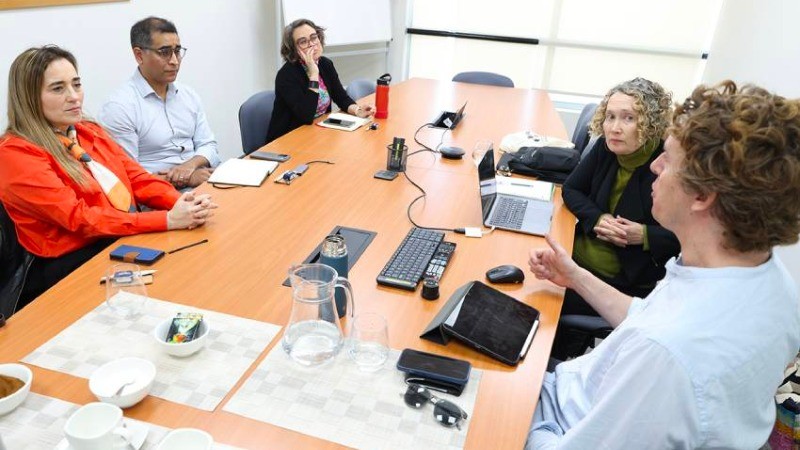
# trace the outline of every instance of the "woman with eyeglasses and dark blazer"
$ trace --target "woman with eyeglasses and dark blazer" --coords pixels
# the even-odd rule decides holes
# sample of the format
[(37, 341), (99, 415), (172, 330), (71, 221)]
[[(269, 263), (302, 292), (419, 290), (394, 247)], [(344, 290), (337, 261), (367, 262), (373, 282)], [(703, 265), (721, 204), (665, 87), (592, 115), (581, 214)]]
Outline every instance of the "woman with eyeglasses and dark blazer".
[(371, 117), (375, 109), (371, 106), (360, 106), (347, 95), (332, 61), (322, 55), (325, 43), (325, 29), (306, 19), (298, 19), (286, 26), (283, 32), (281, 51), (285, 63), (277, 73), (275, 84), (275, 102), (267, 136), (268, 143), (303, 125), (312, 124), (314, 119), (331, 111), (331, 106), (334, 102), (343, 112), (360, 117)]

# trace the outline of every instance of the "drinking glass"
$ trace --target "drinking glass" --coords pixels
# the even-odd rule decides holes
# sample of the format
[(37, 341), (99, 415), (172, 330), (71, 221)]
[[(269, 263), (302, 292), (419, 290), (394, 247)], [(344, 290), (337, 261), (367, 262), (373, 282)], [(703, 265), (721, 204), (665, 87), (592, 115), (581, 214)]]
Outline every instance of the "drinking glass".
[(481, 161), (487, 152), (488, 151), (492, 150), (492, 142), (489, 140), (480, 140), (475, 143), (472, 153), (472, 158), (477, 168)]
[(128, 318), (140, 314), (146, 302), (147, 293), (144, 281), (141, 275), (139, 265), (128, 263), (113, 264), (107, 271), (106, 276), (106, 303), (114, 313), (122, 317)]
[(381, 315), (377, 313), (360, 313), (354, 318), (350, 335), (350, 345), (349, 354), (360, 370), (367, 372), (373, 372), (381, 369), (388, 357), (389, 348), (388, 343), (387, 320)]

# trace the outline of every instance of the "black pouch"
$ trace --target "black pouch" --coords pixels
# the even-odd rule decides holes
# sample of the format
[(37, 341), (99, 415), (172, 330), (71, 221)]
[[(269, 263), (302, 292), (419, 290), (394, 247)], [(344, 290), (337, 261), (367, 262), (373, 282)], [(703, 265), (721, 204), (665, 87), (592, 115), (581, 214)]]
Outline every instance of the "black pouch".
[(427, 378), (412, 374), (406, 374), (405, 379), (406, 384), (413, 383), (426, 387), (432, 390), (446, 393), (457, 396), (461, 395), (466, 384), (457, 384), (444, 381)]
[(535, 177), (540, 180), (562, 184), (580, 161), (580, 153), (575, 149), (556, 147), (522, 147), (514, 154), (504, 154), (497, 165), (497, 171), (508, 172)]

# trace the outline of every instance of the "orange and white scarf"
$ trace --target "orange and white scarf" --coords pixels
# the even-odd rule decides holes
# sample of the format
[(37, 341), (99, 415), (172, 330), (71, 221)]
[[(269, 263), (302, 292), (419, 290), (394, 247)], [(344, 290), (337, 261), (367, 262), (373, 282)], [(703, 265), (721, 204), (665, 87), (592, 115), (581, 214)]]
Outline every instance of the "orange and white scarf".
[(58, 133), (59, 139), (78, 161), (82, 162), (99, 184), (112, 205), (117, 209), (121, 211), (128, 212), (132, 211), (132, 207), (131, 194), (125, 186), (113, 172), (98, 162), (94, 161), (91, 157), (77, 142), (77, 133), (74, 125), (67, 128), (67, 134)]

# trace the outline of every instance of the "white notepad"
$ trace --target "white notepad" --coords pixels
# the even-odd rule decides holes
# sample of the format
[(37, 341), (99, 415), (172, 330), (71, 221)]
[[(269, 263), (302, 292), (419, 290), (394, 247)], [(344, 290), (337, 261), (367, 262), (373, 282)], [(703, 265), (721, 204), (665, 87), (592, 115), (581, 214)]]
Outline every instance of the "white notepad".
[(210, 183), (215, 183), (232, 185), (255, 186), (260, 186), (269, 174), (275, 170), (278, 164), (277, 162), (260, 160), (232, 158), (226, 161), (214, 170), (208, 181)]
[[(353, 131), (370, 121), (368, 118), (364, 118), (342, 113), (332, 113), (324, 120), (317, 122), (317, 125), (328, 128), (346, 131)], [(341, 124), (331, 123), (331, 121), (342, 121), (345, 125)]]

